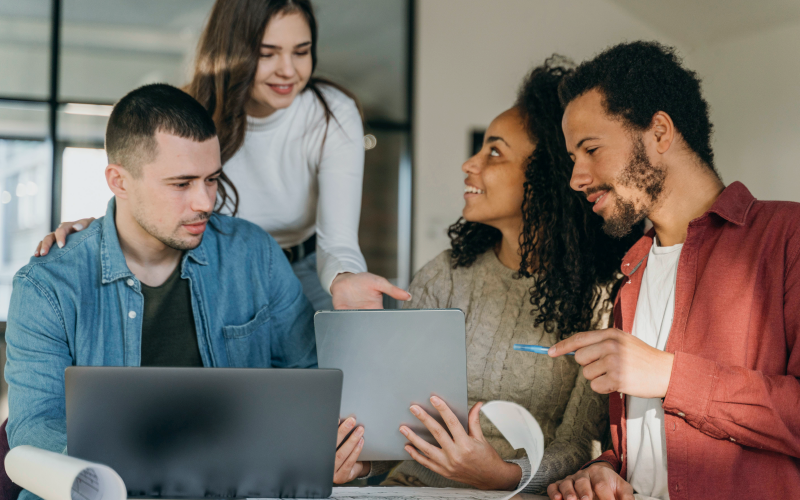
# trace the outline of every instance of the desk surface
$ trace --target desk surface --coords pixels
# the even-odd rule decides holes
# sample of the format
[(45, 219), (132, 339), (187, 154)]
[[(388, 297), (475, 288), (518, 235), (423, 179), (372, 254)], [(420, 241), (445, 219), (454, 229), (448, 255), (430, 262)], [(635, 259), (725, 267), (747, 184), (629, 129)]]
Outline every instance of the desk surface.
[[(498, 500), (506, 496), (509, 492), (493, 491), (483, 491), (471, 489), (449, 488), (397, 487), (334, 487), (331, 498), (338, 500), (404, 500), (413, 499), (436, 500)], [(519, 494), (512, 500), (546, 500), (548, 497), (528, 494)]]

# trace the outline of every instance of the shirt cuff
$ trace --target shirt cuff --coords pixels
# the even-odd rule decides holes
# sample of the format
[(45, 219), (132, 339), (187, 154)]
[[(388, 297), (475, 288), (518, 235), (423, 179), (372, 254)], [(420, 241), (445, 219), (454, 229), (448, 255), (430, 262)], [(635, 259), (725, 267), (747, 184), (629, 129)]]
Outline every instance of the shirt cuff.
[(613, 450), (608, 450), (603, 453), (597, 458), (589, 462), (582, 466), (580, 470), (583, 470), (598, 462), (603, 462), (607, 463), (619, 474), (621, 470), (622, 466), (622, 462), (618, 459)]
[(717, 366), (716, 362), (683, 352), (675, 352), (672, 370), (667, 392), (661, 406), (665, 412), (682, 418), (695, 428), (701, 429), (706, 420), (711, 399), (717, 380)]

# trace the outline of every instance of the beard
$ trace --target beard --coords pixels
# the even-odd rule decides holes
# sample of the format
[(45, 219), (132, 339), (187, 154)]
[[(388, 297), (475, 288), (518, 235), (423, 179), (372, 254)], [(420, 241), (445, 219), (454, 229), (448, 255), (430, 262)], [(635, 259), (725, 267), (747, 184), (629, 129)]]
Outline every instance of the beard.
[[(611, 215), (604, 220), (603, 231), (610, 236), (617, 238), (621, 238), (629, 234), (634, 226), (649, 216), (653, 206), (657, 204), (663, 192), (666, 175), (666, 169), (662, 166), (652, 164), (647, 156), (642, 139), (640, 135), (635, 142), (631, 157), (628, 163), (615, 181), (616, 185), (633, 188), (643, 192), (647, 201), (638, 210), (633, 200), (624, 199), (615, 193), (615, 208)], [(609, 185), (599, 186), (595, 191), (605, 190), (614, 191), (613, 187)]]
[(187, 240), (179, 238), (176, 234), (180, 229), (183, 224), (191, 224), (205, 221), (210, 218), (211, 213), (200, 213), (197, 217), (192, 220), (179, 222), (178, 228), (175, 229), (172, 234), (167, 235), (150, 223), (144, 215), (139, 211), (134, 211), (132, 215), (138, 224), (149, 234), (168, 247), (181, 251), (191, 250), (199, 246), (202, 242), (203, 234), (197, 235), (200, 238)]

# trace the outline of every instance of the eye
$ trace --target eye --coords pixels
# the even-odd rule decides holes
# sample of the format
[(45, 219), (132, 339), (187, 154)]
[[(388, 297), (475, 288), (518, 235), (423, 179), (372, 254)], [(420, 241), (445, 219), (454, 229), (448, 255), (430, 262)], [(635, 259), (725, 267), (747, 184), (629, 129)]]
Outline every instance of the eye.
[(598, 148), (599, 147), (595, 147), (593, 148), (587, 148), (587, 154), (591, 156), (591, 155), (595, 154), (594, 153)]
[(492, 147), (489, 154), (490, 156), (499, 157), (500, 155), (499, 151), (496, 148)]
[(189, 183), (187, 182), (183, 183), (174, 184), (175, 187), (180, 188), (184, 188), (189, 186)]
[(270, 58), (275, 54), (269, 53), (262, 53), (261, 52), (260, 57), (265, 58)]
[(207, 179), (207, 182), (212, 183), (218, 183), (219, 179), (219, 177), (213, 177), (215, 178), (211, 178)]
[(310, 52), (306, 50), (307, 51), (299, 52), (294, 53), (298, 56), (305, 56), (309, 54)]

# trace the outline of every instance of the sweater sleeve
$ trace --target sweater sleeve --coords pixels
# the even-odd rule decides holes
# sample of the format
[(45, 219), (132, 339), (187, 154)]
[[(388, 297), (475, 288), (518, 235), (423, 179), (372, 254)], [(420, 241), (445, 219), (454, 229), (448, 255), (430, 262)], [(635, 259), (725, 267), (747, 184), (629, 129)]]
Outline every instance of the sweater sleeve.
[[(608, 405), (607, 396), (595, 393), (583, 375), (579, 372), (561, 423), (557, 428), (555, 438), (545, 449), (541, 463), (533, 478), (522, 492), (543, 495), (550, 484), (578, 471), (590, 459), (593, 440), (600, 440), (608, 423)], [(523, 475), (520, 485), (531, 473), (531, 466), (527, 457), (517, 460), (510, 460), (522, 468)]]
[(318, 195), (316, 231), (317, 237), (317, 265), (319, 278), (324, 289), (330, 292), (330, 286), (337, 275), (343, 272), (359, 273), (368, 270), (358, 243), (358, 233), (361, 205), (364, 164), (363, 127), (360, 114), (354, 102), (339, 92), (325, 87), (324, 93), (330, 105), (333, 115), (327, 124), (317, 146), (321, 148), (318, 166)]

